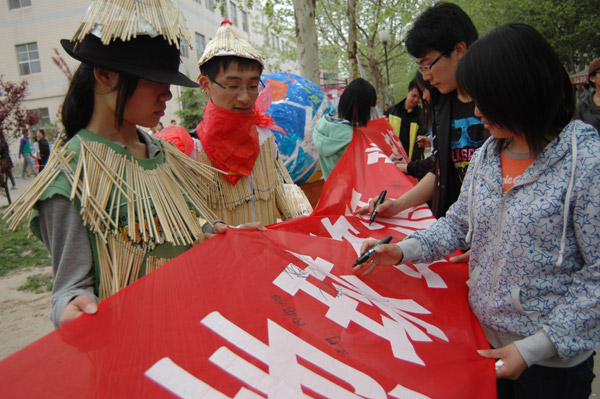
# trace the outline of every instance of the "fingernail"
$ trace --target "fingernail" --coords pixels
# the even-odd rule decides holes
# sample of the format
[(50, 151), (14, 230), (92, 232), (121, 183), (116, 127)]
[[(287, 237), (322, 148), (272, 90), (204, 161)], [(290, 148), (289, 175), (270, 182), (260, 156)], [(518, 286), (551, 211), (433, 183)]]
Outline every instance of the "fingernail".
[(90, 314), (96, 313), (97, 309), (97, 307), (95, 304), (89, 303), (91, 304), (86, 305), (85, 310), (84, 308), (85, 313)]

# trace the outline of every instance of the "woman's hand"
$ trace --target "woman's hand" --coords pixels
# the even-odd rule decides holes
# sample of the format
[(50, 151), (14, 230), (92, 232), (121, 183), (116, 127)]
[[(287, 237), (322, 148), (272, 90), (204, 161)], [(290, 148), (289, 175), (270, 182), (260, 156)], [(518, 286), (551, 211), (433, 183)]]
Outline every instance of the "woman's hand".
[[(398, 207), (396, 200), (391, 200), (385, 199), (383, 203), (377, 208), (377, 212), (378, 216), (384, 216), (390, 217), (395, 215), (403, 209), (397, 209)], [(378, 198), (373, 198), (369, 200), (369, 205), (364, 207), (359, 208), (352, 214), (357, 215), (371, 215), (373, 212)]]
[[(358, 272), (366, 267), (362, 275), (368, 275), (378, 265), (395, 265), (401, 261), (403, 257), (403, 251), (395, 244), (382, 244), (375, 248), (375, 253), (366, 261), (358, 265), (353, 268), (354, 272)], [(380, 241), (374, 240), (368, 240), (363, 243), (361, 250), (361, 255), (363, 254), (375, 246)]]
[(449, 258), (449, 261), (453, 263), (465, 263), (469, 264), (470, 258), (470, 250), (471, 252), (470, 248), (468, 251), (460, 255), (459, 255)]
[(502, 378), (514, 380), (518, 379), (521, 374), (527, 367), (527, 365), (514, 343), (512, 343), (499, 349), (483, 350), (479, 350), (477, 351), (482, 357), (502, 360), (503, 364), (496, 369), (496, 376), (498, 379)]
[(81, 295), (74, 298), (66, 307), (60, 319), (60, 324), (61, 326), (71, 321), (76, 318), (82, 314), (95, 314), (99, 308), (93, 299), (86, 295)]

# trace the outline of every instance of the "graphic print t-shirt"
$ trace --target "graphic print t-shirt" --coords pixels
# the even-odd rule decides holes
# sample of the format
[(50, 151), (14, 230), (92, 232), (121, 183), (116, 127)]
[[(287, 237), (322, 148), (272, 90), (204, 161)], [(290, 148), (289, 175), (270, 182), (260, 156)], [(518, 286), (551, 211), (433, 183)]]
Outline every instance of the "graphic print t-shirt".
[(455, 96), (452, 106), (451, 135), (450, 140), (451, 156), (451, 160), (456, 170), (462, 184), (469, 164), (474, 152), (482, 145), (489, 136), (489, 132), (484, 127), (480, 119), (474, 116), (474, 110), (475, 106), (474, 102), (463, 103)]

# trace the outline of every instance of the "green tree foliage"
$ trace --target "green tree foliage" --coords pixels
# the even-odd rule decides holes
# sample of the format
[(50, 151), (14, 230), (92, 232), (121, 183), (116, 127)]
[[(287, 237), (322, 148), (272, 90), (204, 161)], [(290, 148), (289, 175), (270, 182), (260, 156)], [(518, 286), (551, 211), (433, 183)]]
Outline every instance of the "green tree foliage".
[(204, 109), (208, 102), (209, 96), (196, 88), (183, 87), (178, 100), (182, 108), (174, 112), (180, 120), (180, 125), (185, 127), (189, 131), (194, 131), (199, 123), (202, 121), (204, 113)]
[(460, 0), (456, 2), (471, 16), (481, 35), (497, 26), (511, 22), (519, 22), (526, 23), (534, 27), (545, 37), (561, 59), (566, 68), (571, 74), (587, 67), (589, 62), (600, 55), (600, 19), (598, 15), (600, 8), (600, 1), (596, 0), (499, 0), (482, 2), (478, 0)]
[[(263, 15), (263, 19), (253, 21), (253, 26), (254, 30), (264, 35), (265, 39), (262, 44), (253, 43), (255, 47), (265, 58), (267, 62), (267, 69), (270, 71), (279, 71), (282, 65), (287, 62), (297, 60), (295, 24), (292, 0), (264, 0), (262, 5)], [(278, 38), (283, 45), (278, 48), (274, 43), (274, 38)]]
[[(412, 58), (407, 55), (403, 44), (404, 38), (414, 19), (424, 8), (430, 5), (432, 1), (404, 0), (356, 0), (357, 53), (364, 71), (364, 77), (375, 86), (380, 97), (385, 102), (394, 103), (403, 98), (409, 81), (413, 78), (416, 71)], [(348, 76), (353, 76), (348, 57), (348, 31), (347, 0), (318, 0), (317, 5), (317, 22), (320, 40), (319, 47), (321, 52), (320, 57), (322, 68)], [(391, 36), (387, 43), (388, 65), (393, 97), (390, 102), (387, 98), (387, 84), (384, 48), (378, 36), (378, 32), (386, 28)]]
[[(509, 22), (523, 22), (531, 25), (541, 32), (555, 50), (570, 73), (586, 68), (591, 60), (600, 56), (600, 18), (598, 18), (600, 0), (450, 0), (463, 8), (471, 17), (481, 36), (496, 27)], [(403, 98), (408, 83), (416, 74), (416, 65), (413, 58), (407, 54), (404, 45), (405, 36), (416, 17), (428, 7), (435, 4), (436, 0), (356, 0), (357, 52), (366, 77), (376, 88), (382, 102), (386, 101), (386, 78), (384, 49), (376, 34), (384, 28), (390, 31), (390, 39), (387, 45), (390, 80), (393, 92), (392, 104)], [(354, 76), (349, 58), (348, 0), (317, 0), (316, 19), (319, 38), (319, 69), (345, 77)], [(264, 33), (264, 29), (288, 39), (293, 43), (295, 31), (292, 2), (288, 0), (264, 0), (265, 10), (265, 19), (259, 31)], [(294, 59), (294, 53), (279, 54), (268, 43), (260, 50), (277, 58)]]

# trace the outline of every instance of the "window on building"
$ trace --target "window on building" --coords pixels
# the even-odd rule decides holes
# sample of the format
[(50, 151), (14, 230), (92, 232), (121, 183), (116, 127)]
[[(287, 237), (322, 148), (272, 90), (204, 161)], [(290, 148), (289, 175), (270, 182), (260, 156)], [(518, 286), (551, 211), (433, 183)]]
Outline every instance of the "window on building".
[(206, 0), (206, 8), (210, 10), (210, 11), (214, 11), (215, 5), (214, 0)]
[(9, 0), (9, 9), (11, 10), (26, 7), (31, 6), (31, 0)]
[(195, 2), (201, 5), (202, 4), (202, 0), (192, 0)]
[(249, 32), (248, 25), (248, 17), (247, 12), (243, 11), (239, 11), (241, 12), (242, 22), (242, 27), (243, 31), (248, 32)]
[(51, 122), (49, 112), (49, 110), (46, 106), (45, 108), (38, 108), (37, 111), (41, 118), (35, 126), (33, 126), (34, 129), (43, 128), (49, 126)]
[(35, 42), (24, 44), (16, 45), (17, 60), (19, 68), (20, 75), (28, 75), (41, 72), (41, 67), (40, 60), (37, 43)]
[(205, 47), (205, 36), (196, 32), (195, 34), (196, 44), (197, 59), (199, 60), (201, 57), (204, 51)]
[(230, 3), (231, 19), (234, 25), (238, 25), (237, 9), (236, 5), (232, 2)]
[(181, 57), (185, 58), (189, 57), (189, 47), (183, 36), (180, 39), (180, 51)]

